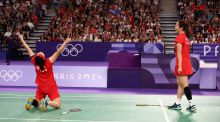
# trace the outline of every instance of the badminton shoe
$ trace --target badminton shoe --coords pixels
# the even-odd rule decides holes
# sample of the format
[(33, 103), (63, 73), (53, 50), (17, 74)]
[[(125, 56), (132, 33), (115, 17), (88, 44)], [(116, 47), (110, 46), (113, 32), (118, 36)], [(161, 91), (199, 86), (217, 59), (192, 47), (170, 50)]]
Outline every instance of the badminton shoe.
[(195, 105), (193, 105), (186, 108), (186, 110), (190, 112), (196, 112), (196, 110), (197, 110)]
[(174, 103), (173, 105), (169, 106), (168, 105), (168, 109), (175, 110), (181, 110), (182, 108), (181, 109), (181, 104), (178, 104)]
[(48, 103), (46, 99), (42, 99), (41, 102), (40, 109), (44, 112), (48, 111), (47, 110)]
[(25, 104), (25, 109), (28, 110), (30, 110), (32, 108), (32, 104), (34, 99), (33, 98), (29, 98), (26, 105)]

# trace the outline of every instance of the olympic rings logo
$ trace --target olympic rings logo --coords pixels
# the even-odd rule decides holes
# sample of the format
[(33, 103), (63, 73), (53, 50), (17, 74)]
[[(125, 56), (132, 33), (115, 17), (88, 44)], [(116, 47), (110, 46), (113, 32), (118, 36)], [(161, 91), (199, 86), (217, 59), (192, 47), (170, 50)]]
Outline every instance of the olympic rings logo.
[[(65, 48), (61, 53), (62, 56), (67, 56), (71, 55), (72, 56), (76, 56), (83, 51), (83, 46), (80, 44), (73, 45), (71, 44), (67, 44), (65, 47)], [(58, 49), (62, 44), (58, 44), (57, 47), (57, 51)]]
[(15, 70), (17, 71), (11, 70), (8, 71), (4, 70), (0, 70), (0, 77), (4, 79), (4, 81), (9, 81), (9, 80), (13, 81), (17, 81), (18, 79), (22, 77), (23, 73), (21, 70)]

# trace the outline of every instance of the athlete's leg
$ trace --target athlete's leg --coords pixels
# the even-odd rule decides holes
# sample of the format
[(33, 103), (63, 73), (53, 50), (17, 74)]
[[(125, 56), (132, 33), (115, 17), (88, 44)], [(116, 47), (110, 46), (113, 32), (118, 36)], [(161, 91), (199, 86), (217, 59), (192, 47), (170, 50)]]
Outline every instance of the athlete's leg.
[(61, 102), (60, 97), (57, 98), (51, 101), (48, 101), (48, 105), (56, 108), (60, 108), (61, 106)]

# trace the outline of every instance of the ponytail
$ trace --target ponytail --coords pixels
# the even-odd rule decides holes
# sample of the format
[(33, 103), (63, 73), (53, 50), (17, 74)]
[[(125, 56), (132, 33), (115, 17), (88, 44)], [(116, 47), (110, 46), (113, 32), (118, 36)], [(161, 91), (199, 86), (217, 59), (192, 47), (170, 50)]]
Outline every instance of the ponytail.
[(190, 38), (190, 36), (191, 36), (189, 31), (188, 26), (183, 20), (178, 21), (179, 23), (179, 28), (183, 28), (183, 30), (188, 38)]
[(36, 65), (39, 66), (39, 67), (42, 73), (45, 69), (44, 67), (45, 61), (45, 59), (41, 58), (43, 57), (37, 56), (35, 58)]

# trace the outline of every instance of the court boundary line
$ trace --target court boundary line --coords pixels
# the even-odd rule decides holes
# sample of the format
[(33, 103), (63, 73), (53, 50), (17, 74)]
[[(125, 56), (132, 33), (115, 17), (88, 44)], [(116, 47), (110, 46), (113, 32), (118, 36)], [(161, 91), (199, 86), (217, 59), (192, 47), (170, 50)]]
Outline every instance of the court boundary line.
[[(142, 98), (143, 100), (143, 97), (152, 96), (162, 96), (160, 95), (146, 95), (148, 94), (144, 95), (134, 95), (130, 94), (132, 95), (128, 95), (124, 97), (123, 96), (125, 95), (120, 95), (115, 97), (109, 96), (104, 96), (103, 95), (105, 95), (107, 94), (102, 94), (102, 95), (102, 96), (98, 96), (95, 97), (97, 98), (104, 98), (108, 99), (117, 98)], [(61, 98), (77, 98), (75, 97), (80, 98), (94, 98), (94, 96), (93, 96), (86, 94), (79, 95), (77, 94), (73, 94), (73, 96), (68, 95), (70, 96), (61, 95)], [(0, 92), (0, 97), (2, 96), (6, 96), (11, 97), (9, 96), (20, 97), (35, 97), (35, 94), (31, 95), (19, 94), (1, 94)], [(98, 94), (92, 94), (95, 95), (100, 95)], [(116, 94), (111, 94), (114, 95)]]
[[(143, 100), (143, 97), (152, 96), (174, 96), (176, 95), (168, 95), (170, 94), (164, 95), (155, 95), (149, 94), (139, 95), (129, 94), (124, 97), (124, 95), (120, 95), (116, 97), (108, 96), (109, 97), (103, 96), (101, 95), (107, 95), (105, 94), (93, 94), (95, 95), (99, 95), (101, 96), (96, 96), (96, 98), (104, 98), (108, 99), (117, 98), (141, 98), (141, 96)], [(81, 93), (74, 93), (73, 96), (67, 95), (69, 96), (63, 95), (61, 95), (61, 98), (77, 98), (75, 97), (80, 98), (93, 98), (95, 97), (90, 95), (92, 94), (84, 94), (78, 95)], [(30, 95), (30, 94), (25, 95), (25, 94), (1, 94), (1, 93), (0, 91), (0, 96), (5, 96), (9, 95), (7, 96), (23, 97), (33, 97), (36, 95), (34, 94)], [(217, 96), (204, 96), (205, 97), (210, 97), (212, 98)], [(216, 97), (218, 98), (214, 98), (216, 99), (220, 99), (220, 96)], [(194, 98), (194, 100), (197, 99), (202, 99), (200, 98)], [(111, 95), (115, 95), (115, 94), (109, 94)], [(202, 96), (198, 96), (198, 97), (202, 97)], [(116, 94), (116, 96), (117, 95), (119, 94)], [(196, 96), (195, 94), (194, 96)]]
[[(8, 95), (13, 96), (30, 96), (35, 95), (35, 93), (35, 91), (30, 93), (34, 93), (34, 94), (30, 95), (32, 94), (28, 94), (28, 95), (21, 93), (23, 94), (17, 93), (19, 94), (7, 94), (3, 93), (3, 95), (0, 91), (0, 95), (4, 96)], [(62, 94), (66, 94), (71, 95), (69, 94), (78, 95), (79, 94), (83, 96), (79, 96), (77, 97), (82, 97), (88, 95), (89, 96), (93, 94), (86, 94), (82, 93), (84, 94), (78, 93), (60, 93)], [(125, 95), (130, 96), (138, 96), (139, 97), (147, 95), (148, 94), (126, 94)], [(154, 95), (150, 94), (147, 96), (163, 96), (161, 95)], [(107, 94), (95, 94), (97, 95), (101, 95), (99, 96), (105, 95)], [(125, 94), (117, 94), (117, 95), (121, 96), (125, 96), (123, 95)], [(73, 97), (71, 96), (64, 95), (62, 96), (69, 97)], [(108, 94), (109, 95), (114, 95), (116, 94)]]
[(161, 108), (163, 112), (166, 122), (170, 122), (166, 112), (164, 108), (164, 106), (161, 99), (159, 98), (158, 98), (160, 105)]
[[(120, 98), (114, 98), (116, 99), (112, 98), (93, 98), (95, 99), (89, 98), (61, 98), (62, 102), (64, 99), (64, 101), (69, 100), (76, 100), (74, 101), (86, 100), (97, 101), (95, 100), (103, 101), (107, 101), (113, 99), (115, 100), (113, 101), (128, 101), (133, 102), (131, 101), (136, 102), (142, 102), (147, 101), (146, 97), (145, 99), (141, 98), (139, 99), (135, 98), (134, 100), (126, 98), (118, 99)], [(28, 97), (0, 97), (0, 99), (28, 99)]]
[(25, 121), (54, 121), (61, 122), (59, 121), (63, 122), (67, 121), (65, 122), (72, 122), (70, 121), (74, 122), (76, 121), (80, 122), (78, 121), (83, 122), (131, 122), (129, 121), (114, 121), (100, 120), (70, 120), (72, 119), (67, 120), (66, 118), (66, 120), (62, 119), (64, 120), (60, 119), (62, 120), (52, 119), (34, 119), (20, 118), (0, 118), (0, 120), (10, 120)]
[[(97, 100), (101, 101), (105, 101), (113, 99), (116, 101), (125, 101), (134, 102), (138, 102), (135, 104), (146, 104), (145, 102), (149, 101), (148, 100), (147, 98), (141, 98), (139, 99), (135, 98), (134, 100), (126, 98), (118, 99), (120, 98), (95, 98), (97, 99), (93, 98), (95, 99), (89, 98), (80, 98), (74, 97), (76, 98), (72, 97), (74, 98), (63, 98), (62, 96), (61, 100), (64, 101), (72, 100), (76, 101), (87, 100), (95, 101)], [(28, 97), (0, 97), (0, 99), (26, 99), (27, 101)], [(218, 102), (219, 104), (219, 101), (215, 101), (209, 100), (211, 101), (207, 100), (201, 101), (196, 101), (194, 98), (195, 103), (214, 103)], [(149, 103), (149, 105), (150, 105), (154, 103)]]

